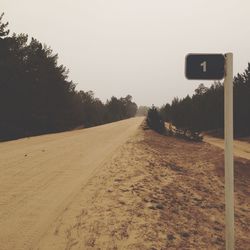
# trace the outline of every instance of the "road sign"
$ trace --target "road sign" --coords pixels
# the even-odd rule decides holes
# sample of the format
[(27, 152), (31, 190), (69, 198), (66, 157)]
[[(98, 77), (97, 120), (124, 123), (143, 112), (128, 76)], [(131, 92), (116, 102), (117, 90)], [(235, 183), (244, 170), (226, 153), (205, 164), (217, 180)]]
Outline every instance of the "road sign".
[(224, 115), (225, 153), (225, 210), (226, 238), (226, 250), (233, 250), (235, 245), (234, 238), (234, 172), (233, 149), (233, 53), (228, 53), (224, 55), (220, 54), (188, 54), (186, 57), (186, 61), (185, 72), (187, 79), (196, 80), (219, 80), (225, 77), (224, 82)]
[(225, 72), (224, 66), (225, 64), (225, 58), (223, 54), (189, 54), (186, 56), (185, 69), (185, 74), (187, 79), (194, 80), (220, 80), (224, 78)]

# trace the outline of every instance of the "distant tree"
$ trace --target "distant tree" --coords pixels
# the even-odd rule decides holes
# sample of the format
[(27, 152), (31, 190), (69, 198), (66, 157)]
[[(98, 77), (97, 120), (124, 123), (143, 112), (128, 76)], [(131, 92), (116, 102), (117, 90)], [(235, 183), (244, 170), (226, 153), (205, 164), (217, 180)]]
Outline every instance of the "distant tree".
[(108, 114), (107, 116), (108, 122), (117, 121), (122, 119), (125, 114), (125, 110), (121, 101), (117, 98), (113, 96), (112, 96), (110, 100), (107, 101), (106, 105)]
[(89, 127), (99, 125), (104, 123), (104, 117), (106, 110), (105, 106), (99, 99), (94, 97), (94, 93), (91, 91), (85, 92), (81, 90), (78, 94), (78, 95), (80, 99), (81, 107), (79, 113), (80, 113), (82, 118), (82, 123), (86, 126), (84, 127)]
[(113, 96), (111, 99), (106, 102), (106, 110), (107, 108), (106, 120), (109, 122), (117, 121), (122, 119), (126, 119), (135, 116), (135, 115), (137, 111), (137, 107), (136, 103), (132, 102), (132, 96), (128, 95), (124, 98), (120, 97), (122, 98), (119, 99)]
[(157, 132), (162, 134), (165, 133), (165, 127), (164, 122), (160, 114), (155, 106), (153, 105), (148, 111), (147, 118), (146, 120), (149, 127)]
[(171, 109), (171, 105), (167, 103), (167, 104), (162, 106), (160, 109), (160, 114), (162, 117), (164, 121), (168, 122), (172, 122)]
[(0, 38), (7, 36), (9, 34), (9, 30), (7, 29), (8, 23), (9, 22), (3, 23), (3, 22), (2, 20), (4, 16), (4, 14), (3, 12), (0, 16)]
[(144, 106), (139, 106), (138, 111), (137, 109), (137, 114), (135, 115), (140, 116), (147, 116), (147, 115), (149, 108), (150, 107)]
[(130, 95), (128, 95), (124, 98), (122, 98), (120, 99), (123, 104), (123, 105), (125, 109), (125, 118), (129, 118), (135, 116), (136, 113), (138, 108), (135, 102), (132, 101), (132, 96)]

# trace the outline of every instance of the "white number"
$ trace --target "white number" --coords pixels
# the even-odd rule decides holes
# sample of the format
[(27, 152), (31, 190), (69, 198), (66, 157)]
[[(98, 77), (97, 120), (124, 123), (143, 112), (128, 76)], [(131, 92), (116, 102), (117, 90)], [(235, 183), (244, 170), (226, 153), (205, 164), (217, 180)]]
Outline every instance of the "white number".
[(203, 72), (206, 72), (207, 68), (207, 62), (205, 61), (203, 62), (199, 65), (203, 67)]

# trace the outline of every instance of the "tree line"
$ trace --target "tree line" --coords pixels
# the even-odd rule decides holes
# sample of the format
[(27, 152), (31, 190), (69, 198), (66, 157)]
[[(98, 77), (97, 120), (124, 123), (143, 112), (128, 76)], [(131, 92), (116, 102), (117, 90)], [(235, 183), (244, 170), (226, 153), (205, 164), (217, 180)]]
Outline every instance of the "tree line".
[(79, 126), (89, 127), (132, 117), (137, 113), (137, 105), (132, 100), (132, 96), (128, 95), (121, 98), (112, 97), (104, 103), (99, 99), (95, 97), (93, 91), (76, 91), (76, 84), (68, 79), (69, 72), (66, 67), (62, 65), (58, 65), (58, 55), (53, 53), (52, 49), (33, 38), (29, 41), (28, 35), (24, 34), (15, 34), (9, 35), (8, 22), (3, 22), (4, 13), (0, 17), (0, 140), (7, 140), (22, 137), (69, 130)]
[[(177, 128), (186, 129), (195, 132), (197, 132), (222, 129), (224, 126), (224, 87), (222, 82), (216, 81), (210, 88), (206, 87), (201, 83), (191, 98), (188, 94), (185, 98), (180, 99), (175, 97), (170, 105), (169, 102), (160, 109), (160, 113), (165, 121), (173, 123)], [(237, 74), (233, 81), (234, 101), (234, 132), (237, 137), (250, 135), (250, 62), (245, 71), (241, 74)]]

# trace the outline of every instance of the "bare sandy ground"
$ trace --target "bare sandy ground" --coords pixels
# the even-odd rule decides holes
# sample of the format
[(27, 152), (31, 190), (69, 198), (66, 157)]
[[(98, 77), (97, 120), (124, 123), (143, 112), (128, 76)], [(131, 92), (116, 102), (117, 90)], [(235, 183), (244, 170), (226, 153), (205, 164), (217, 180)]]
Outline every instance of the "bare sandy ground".
[[(137, 134), (124, 144), (100, 170), (81, 190), (52, 224), (37, 244), (36, 249), (44, 250), (49, 249), (127, 249), (131, 250), (190, 249), (225, 249), (224, 238), (224, 181), (223, 150), (206, 143), (195, 143), (159, 135), (149, 130), (139, 129)], [(236, 230), (236, 249), (250, 250), (250, 187), (249, 183), (250, 171), (250, 161), (245, 159), (236, 157), (235, 166), (235, 208)]]
[(12, 250), (35, 249), (41, 237), (47, 232), (51, 225), (58, 220), (59, 217), (67, 211), (69, 204), (82, 192), (82, 188), (87, 185), (90, 178), (98, 173), (103, 166), (103, 163), (111, 157), (119, 146), (123, 145), (128, 138), (133, 135), (141, 122), (143, 118), (135, 118), (89, 129), (23, 139), (15, 141), (0, 143), (0, 250)]
[[(250, 143), (246, 141), (238, 140), (234, 140), (234, 155), (240, 157), (250, 160)], [(219, 138), (214, 137), (206, 135), (205, 137), (204, 135), (204, 141), (211, 144), (216, 146), (222, 149), (224, 149), (224, 140)]]

